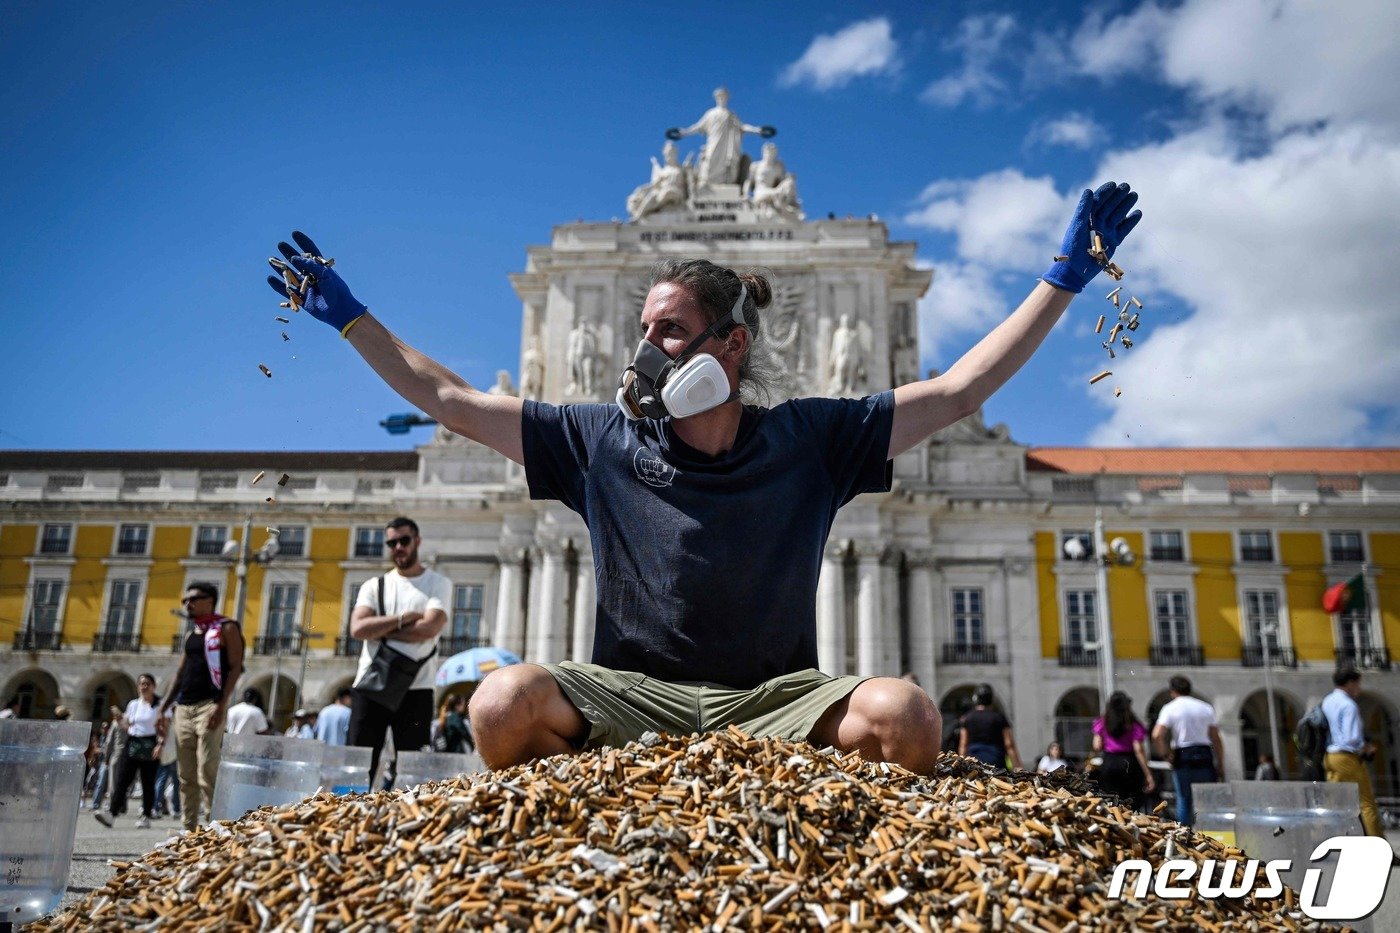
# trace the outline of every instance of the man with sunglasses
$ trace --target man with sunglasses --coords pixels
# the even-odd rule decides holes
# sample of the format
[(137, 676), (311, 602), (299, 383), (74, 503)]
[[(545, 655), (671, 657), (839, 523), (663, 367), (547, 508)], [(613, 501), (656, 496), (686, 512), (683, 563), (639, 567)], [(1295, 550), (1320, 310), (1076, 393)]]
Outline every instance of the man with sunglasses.
[[(420, 535), (416, 522), (400, 516), (387, 524), (385, 544), (394, 565), (386, 574), (366, 581), (361, 587), (351, 618), (350, 635), (363, 641), (356, 678), (351, 688), (353, 693), (347, 739), (348, 745), (372, 748), (370, 781), (376, 772), (387, 731), (392, 728), (395, 750), (416, 751), (431, 744), (431, 723), (434, 711), (433, 692), (438, 644), (452, 598), (452, 583), (448, 578), (423, 566), (419, 559)], [(380, 650), (394, 651), (421, 665), (408, 690), (397, 704), (386, 704), (383, 695), (368, 690), (366, 676)]]
[(195, 624), (185, 638), (183, 654), (160, 712), (162, 716), (171, 705), (175, 705), (174, 726), (177, 743), (177, 772), (180, 786), (182, 823), (191, 832), (198, 826), (201, 801), (207, 812), (212, 802), (224, 734), (224, 722), (235, 685), (243, 670), (244, 642), (238, 622), (214, 612), (219, 590), (210, 582), (192, 582), (181, 600), (185, 616)]
[(512, 665), (491, 672), (472, 697), (470, 716), (480, 754), (493, 769), (586, 748), (620, 745), (649, 731), (689, 734), (737, 726), (755, 735), (800, 739), (929, 774), (941, 749), (941, 718), (928, 693), (895, 677), (831, 677), (817, 670), (816, 600), (823, 553), (838, 509), (861, 493), (890, 490), (891, 461), (982, 406), (1025, 362), (1142, 217), (1130, 186), (1111, 182), (1082, 193), (1054, 261), (1021, 305), (943, 374), (860, 399), (800, 398), (767, 409), (740, 399), (763, 367), (749, 352), (764, 333), (761, 312), (773, 299), (768, 280), (701, 259), (658, 262), (640, 316), (642, 339), (611, 404), (556, 405), (484, 393), (392, 334), (352, 293), (308, 237), (278, 247), (287, 261), (268, 282), (285, 298), (339, 331), (390, 387), (448, 429), (524, 465), (532, 499), (558, 499), (581, 516), (589, 530), (597, 587), (593, 659)]

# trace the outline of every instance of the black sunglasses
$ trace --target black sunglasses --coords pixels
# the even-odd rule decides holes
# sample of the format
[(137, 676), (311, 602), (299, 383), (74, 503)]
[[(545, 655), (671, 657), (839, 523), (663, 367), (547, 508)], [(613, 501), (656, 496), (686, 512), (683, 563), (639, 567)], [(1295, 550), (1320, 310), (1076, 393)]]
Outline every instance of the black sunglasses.
[(413, 536), (403, 536), (401, 537), (385, 539), (384, 544), (386, 548), (391, 549), (400, 546), (406, 547), (412, 544), (413, 540)]
[(210, 599), (214, 598), (206, 594), (200, 594), (198, 595), (184, 597), (180, 600), (182, 604), (189, 603), (205, 599)]

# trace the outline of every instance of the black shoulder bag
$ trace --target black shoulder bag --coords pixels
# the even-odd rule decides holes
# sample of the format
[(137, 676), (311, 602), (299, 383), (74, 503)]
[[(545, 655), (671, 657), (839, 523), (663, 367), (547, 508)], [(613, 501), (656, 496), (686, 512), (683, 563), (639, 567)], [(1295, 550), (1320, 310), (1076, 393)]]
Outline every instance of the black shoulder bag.
[[(354, 688), (368, 699), (391, 711), (396, 711), (424, 664), (436, 654), (437, 646), (423, 659), (415, 659), (388, 646), (386, 638), (380, 638), (370, 665)], [(381, 616), (385, 614), (384, 601), (385, 578), (382, 574), (378, 582), (378, 609)]]

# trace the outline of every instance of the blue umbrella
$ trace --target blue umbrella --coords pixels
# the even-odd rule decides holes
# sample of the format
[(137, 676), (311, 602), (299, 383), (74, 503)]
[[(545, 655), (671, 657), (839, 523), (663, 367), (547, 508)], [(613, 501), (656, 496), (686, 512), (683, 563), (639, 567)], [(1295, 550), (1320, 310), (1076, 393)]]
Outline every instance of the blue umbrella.
[(479, 682), (492, 671), (500, 667), (521, 663), (521, 659), (512, 653), (502, 648), (488, 646), (475, 648), (459, 653), (445, 660), (440, 666), (436, 675), (435, 684), (437, 688), (444, 688), (455, 684)]

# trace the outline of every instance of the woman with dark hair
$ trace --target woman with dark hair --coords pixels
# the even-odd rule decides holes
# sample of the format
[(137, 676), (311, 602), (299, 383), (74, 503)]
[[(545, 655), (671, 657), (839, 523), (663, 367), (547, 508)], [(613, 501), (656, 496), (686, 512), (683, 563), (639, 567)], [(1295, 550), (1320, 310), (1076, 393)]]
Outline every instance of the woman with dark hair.
[(110, 829), (115, 818), (126, 812), (128, 795), (134, 779), (139, 775), (142, 791), (142, 816), (135, 822), (138, 828), (149, 827), (155, 801), (155, 779), (162, 751), (165, 729), (165, 721), (159, 710), (160, 699), (155, 692), (155, 680), (152, 674), (144, 673), (138, 677), (138, 697), (129, 702), (121, 721), (129, 736), (120, 763), (114, 762), (117, 774), (108, 812), (96, 812), (95, 818)]
[(1009, 756), (1013, 770), (1022, 770), (1022, 764), (1009, 721), (1002, 713), (992, 707), (994, 695), (990, 684), (981, 684), (974, 690), (973, 699), (974, 708), (962, 716), (959, 754), (972, 757), (993, 767), (1006, 768)]
[(1131, 698), (1120, 690), (1110, 695), (1103, 715), (1093, 722), (1093, 751), (1101, 756), (1103, 764), (1095, 771), (1093, 779), (1102, 790), (1130, 801), (1135, 809), (1142, 809), (1145, 799), (1155, 788), (1155, 781), (1151, 773), (1146, 752), (1147, 730), (1133, 713)]

